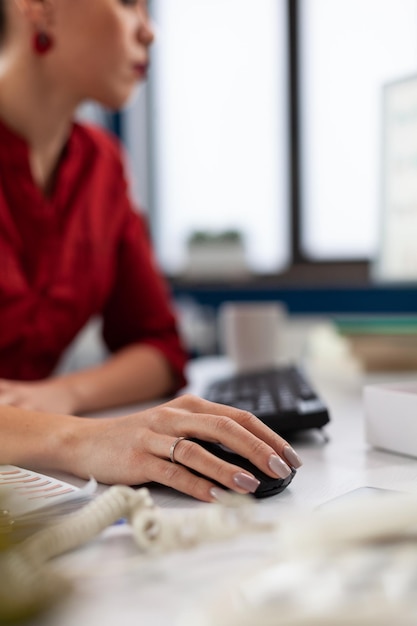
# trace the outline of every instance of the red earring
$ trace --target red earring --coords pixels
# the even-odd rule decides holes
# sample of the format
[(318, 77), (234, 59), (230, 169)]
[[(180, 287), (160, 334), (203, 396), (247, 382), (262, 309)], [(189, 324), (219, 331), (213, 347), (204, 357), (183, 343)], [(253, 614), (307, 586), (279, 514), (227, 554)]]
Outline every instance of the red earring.
[(48, 34), (44, 32), (37, 32), (34, 36), (33, 42), (33, 46), (34, 50), (37, 54), (42, 55), (48, 52), (52, 48), (53, 44), (52, 38)]

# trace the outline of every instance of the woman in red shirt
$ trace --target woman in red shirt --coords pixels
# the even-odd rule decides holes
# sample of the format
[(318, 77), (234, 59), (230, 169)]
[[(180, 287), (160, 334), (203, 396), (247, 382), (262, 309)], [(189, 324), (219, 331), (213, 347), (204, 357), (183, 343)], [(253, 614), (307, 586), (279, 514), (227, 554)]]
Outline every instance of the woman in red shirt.
[[(117, 142), (101, 130), (73, 122), (75, 109), (85, 100), (94, 100), (111, 109), (118, 109), (127, 101), (136, 83), (145, 78), (152, 33), (145, 0), (0, 0), (0, 462), (66, 470), (83, 477), (93, 475), (102, 482), (136, 484), (155, 480), (206, 501), (216, 498), (215, 481), (243, 493), (256, 490), (257, 480), (249, 473), (217, 459), (187, 438), (192, 437), (219, 441), (251, 460), (268, 474), (284, 477), (301, 463), (290, 446), (251, 415), (188, 396), (133, 415), (103, 420), (74, 417), (75, 415), (116, 405), (145, 401), (175, 392), (184, 385), (185, 355), (179, 340), (167, 288), (155, 264), (143, 218), (133, 210), (127, 194), (121, 152)], [(101, 366), (59, 377), (49, 377), (66, 347), (92, 316), (103, 316), (103, 337), (112, 354)], [(208, 476), (197, 479), (187, 467)]]

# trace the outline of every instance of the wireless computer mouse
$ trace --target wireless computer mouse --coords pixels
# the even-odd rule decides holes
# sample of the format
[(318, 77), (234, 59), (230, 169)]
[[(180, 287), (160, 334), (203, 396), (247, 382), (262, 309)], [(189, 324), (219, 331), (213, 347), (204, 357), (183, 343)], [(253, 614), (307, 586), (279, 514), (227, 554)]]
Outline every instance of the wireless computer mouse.
[[(194, 438), (192, 441), (196, 442), (212, 454), (230, 463), (238, 466), (252, 473), (261, 482), (253, 496), (257, 498), (262, 498), (271, 496), (281, 492), (290, 484), (296, 472), (293, 468), (291, 474), (286, 478), (272, 477), (264, 473), (256, 466), (247, 459), (227, 449), (219, 444), (208, 442)], [(222, 489), (225, 486), (221, 485)]]

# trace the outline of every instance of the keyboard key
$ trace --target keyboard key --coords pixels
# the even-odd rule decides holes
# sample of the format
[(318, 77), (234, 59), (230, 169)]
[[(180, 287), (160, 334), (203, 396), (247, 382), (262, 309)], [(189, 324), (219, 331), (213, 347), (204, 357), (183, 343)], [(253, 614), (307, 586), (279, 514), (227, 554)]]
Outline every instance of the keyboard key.
[(312, 428), (320, 428), (330, 421), (329, 414), (325, 405), (299, 367), (295, 366), (280, 366), (243, 374), (237, 374), (221, 380), (214, 381), (206, 390), (205, 397), (210, 400), (252, 412), (265, 422), (271, 428), (281, 434)]

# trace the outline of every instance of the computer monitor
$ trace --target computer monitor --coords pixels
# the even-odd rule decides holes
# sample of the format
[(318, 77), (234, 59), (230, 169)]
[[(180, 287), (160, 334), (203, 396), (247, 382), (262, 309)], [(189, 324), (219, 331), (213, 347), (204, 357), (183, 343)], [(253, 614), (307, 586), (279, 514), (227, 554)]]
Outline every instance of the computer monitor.
[(382, 121), (383, 125), (382, 144), (380, 227), (379, 242), (374, 268), (374, 277), (377, 282), (390, 283), (417, 283), (417, 74), (386, 84), (383, 89), (383, 102)]

